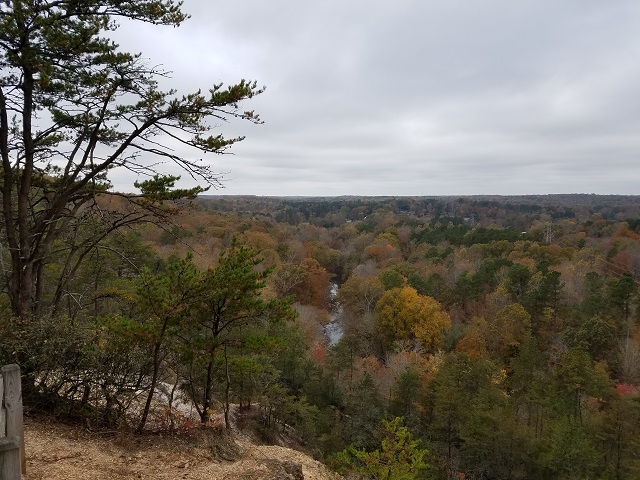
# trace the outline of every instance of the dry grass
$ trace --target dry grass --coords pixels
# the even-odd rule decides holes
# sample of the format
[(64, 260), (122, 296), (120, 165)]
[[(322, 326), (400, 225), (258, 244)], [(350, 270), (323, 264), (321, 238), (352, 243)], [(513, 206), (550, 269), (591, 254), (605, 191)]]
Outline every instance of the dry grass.
[(81, 427), (62, 424), (48, 418), (26, 417), (25, 422), (25, 436), (27, 460), (27, 474), (24, 480), (88, 480), (108, 478), (112, 480), (147, 479), (196, 479), (229, 480), (242, 478), (260, 480), (273, 479), (277, 466), (283, 462), (301, 463), (305, 480), (334, 480), (340, 478), (326, 469), (324, 465), (302, 453), (285, 447), (256, 445), (249, 437), (238, 434), (227, 435), (219, 432), (196, 430), (178, 435), (163, 435), (159, 434), (136, 436), (126, 433), (104, 432), (90, 432)]

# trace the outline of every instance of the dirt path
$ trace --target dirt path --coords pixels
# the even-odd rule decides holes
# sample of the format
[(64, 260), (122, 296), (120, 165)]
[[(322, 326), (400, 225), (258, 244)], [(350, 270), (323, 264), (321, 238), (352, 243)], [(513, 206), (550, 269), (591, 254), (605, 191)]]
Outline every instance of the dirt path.
[(168, 436), (152, 435), (137, 437), (103, 433), (91, 433), (80, 427), (63, 425), (48, 420), (25, 418), (25, 438), (27, 457), (27, 474), (24, 480), (83, 480), (107, 478), (111, 480), (139, 479), (258, 480), (276, 480), (274, 473), (282, 461), (301, 463), (305, 480), (336, 480), (340, 477), (330, 472), (323, 464), (300, 452), (285, 447), (256, 445), (244, 436), (236, 436), (235, 441), (215, 435), (194, 435)]

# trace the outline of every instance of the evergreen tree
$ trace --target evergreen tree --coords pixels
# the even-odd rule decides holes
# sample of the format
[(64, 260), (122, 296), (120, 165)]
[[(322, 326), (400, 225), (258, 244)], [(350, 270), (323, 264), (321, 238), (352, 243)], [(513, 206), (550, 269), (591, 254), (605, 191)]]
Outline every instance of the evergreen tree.
[(426, 459), (428, 451), (421, 448), (406, 427), (402, 426), (402, 420), (399, 416), (390, 421), (382, 420), (383, 436), (379, 448), (371, 451), (350, 447), (332, 457), (331, 462), (342, 473), (356, 474), (358, 478), (377, 480), (416, 480), (424, 477), (424, 471), (427, 466)]
[[(85, 250), (100, 241), (109, 232), (145, 218), (149, 211), (160, 211), (153, 202), (195, 195), (204, 189), (172, 190), (177, 177), (157, 175), (158, 159), (174, 162), (207, 185), (219, 185), (220, 178), (207, 163), (181, 156), (162, 144), (163, 138), (171, 138), (204, 153), (222, 153), (242, 137), (229, 139), (210, 133), (209, 119), (239, 118), (259, 122), (256, 114), (239, 110), (239, 102), (262, 92), (254, 83), (242, 81), (225, 89), (221, 84), (213, 85), (205, 95), (200, 91), (180, 96), (173, 90), (161, 91), (156, 80), (167, 73), (145, 63), (141, 56), (123, 52), (106, 35), (117, 28), (117, 19), (127, 19), (161, 25), (179, 26), (187, 17), (180, 9), (181, 4), (172, 0), (64, 0), (58, 1), (14, 0), (0, 4), (0, 154), (2, 165), (0, 192), (2, 199), (2, 237), (12, 259), (5, 280), (13, 314), (26, 319), (43, 312), (42, 295), (46, 281), (46, 265), (50, 261), (52, 244), (89, 216), (104, 223), (79, 249), (67, 249), (81, 260)], [(153, 177), (137, 184), (146, 200), (129, 195), (131, 210), (109, 209), (97, 202), (96, 195), (109, 193), (108, 174), (117, 167)]]

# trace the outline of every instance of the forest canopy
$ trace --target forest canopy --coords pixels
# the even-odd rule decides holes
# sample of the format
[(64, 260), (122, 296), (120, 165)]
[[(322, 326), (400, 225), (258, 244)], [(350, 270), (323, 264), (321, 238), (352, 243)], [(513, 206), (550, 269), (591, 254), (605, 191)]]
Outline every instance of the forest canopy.
[[(637, 197), (580, 195), (508, 197), (303, 198), (207, 197), (205, 190), (221, 181), (209, 162), (178, 155), (165, 140), (178, 141), (199, 155), (224, 153), (244, 137), (226, 138), (212, 129), (215, 122), (233, 118), (260, 124), (260, 117), (241, 106), (264, 90), (248, 80), (187, 93), (160, 90), (158, 79), (167, 73), (148, 65), (140, 54), (124, 53), (107, 35), (124, 19), (174, 27), (188, 18), (172, 0), (39, 1), (0, 2), (0, 135), (2, 215), (0, 222), (0, 364), (19, 363), (23, 372), (24, 400), (28, 407), (81, 421), (91, 428), (177, 432), (199, 427), (218, 435), (237, 416), (256, 419), (264, 439), (289, 435), (341, 471), (357, 478), (504, 479), (616, 479), (640, 477), (640, 317), (638, 287), (640, 272), (640, 201)], [(108, 177), (117, 167), (138, 175), (138, 195), (113, 192)], [(157, 170), (158, 160), (176, 164), (203, 185), (189, 189), (176, 188), (178, 177)]]
[[(638, 474), (640, 426), (640, 330), (637, 280), (640, 269), (640, 202), (634, 197), (607, 202), (604, 198), (527, 199), (421, 198), (285, 199), (248, 197), (198, 198), (188, 210), (172, 202), (171, 228), (149, 223), (103, 238), (70, 274), (56, 312), (25, 323), (12, 316), (7, 297), (2, 324), (2, 362), (19, 361), (33, 376), (24, 399), (31, 405), (84, 418), (93, 425), (125, 425), (137, 431), (224, 427), (226, 418), (239, 413), (255, 416), (266, 438), (293, 433), (337, 470), (365, 478), (392, 471), (410, 478), (447, 478), (464, 473), (465, 478), (632, 478)], [(65, 270), (66, 256), (52, 256), (48, 267), (53, 273)], [(408, 461), (393, 465), (383, 458), (391, 453)], [(192, 404), (196, 415), (189, 418), (179, 407)], [(324, 332), (329, 322), (340, 332), (329, 338)], [(445, 232), (464, 230), (463, 242)], [(44, 289), (44, 298), (53, 298), (58, 290)], [(423, 241), (433, 232), (438, 241)]]

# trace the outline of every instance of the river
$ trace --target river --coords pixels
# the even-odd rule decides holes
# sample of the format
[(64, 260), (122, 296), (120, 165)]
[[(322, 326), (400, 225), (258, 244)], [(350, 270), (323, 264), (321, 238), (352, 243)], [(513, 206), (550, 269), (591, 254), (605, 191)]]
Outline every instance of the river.
[(332, 282), (330, 286), (329, 296), (330, 298), (330, 311), (329, 309), (330, 317), (330, 322), (324, 326), (324, 333), (328, 340), (330, 346), (337, 344), (344, 334), (342, 322), (342, 317), (343, 307), (337, 300), (337, 296), (339, 287), (337, 283)]

